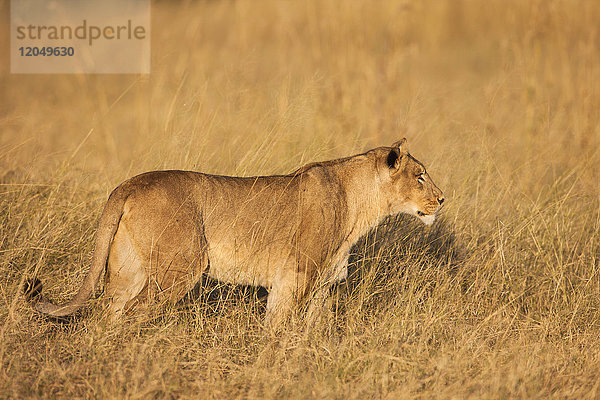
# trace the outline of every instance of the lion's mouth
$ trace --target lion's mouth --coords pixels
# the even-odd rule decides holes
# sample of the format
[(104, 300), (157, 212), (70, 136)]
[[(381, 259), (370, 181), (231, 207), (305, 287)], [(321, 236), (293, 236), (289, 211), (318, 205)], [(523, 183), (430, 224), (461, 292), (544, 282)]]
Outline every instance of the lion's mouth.
[(421, 217), (428, 215), (426, 214), (425, 213), (421, 211), (417, 211), (417, 215)]

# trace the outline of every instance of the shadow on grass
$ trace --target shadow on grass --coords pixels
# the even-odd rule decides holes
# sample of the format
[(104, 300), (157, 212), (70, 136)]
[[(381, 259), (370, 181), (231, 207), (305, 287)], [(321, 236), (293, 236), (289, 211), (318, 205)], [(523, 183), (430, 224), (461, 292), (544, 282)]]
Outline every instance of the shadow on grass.
[(202, 305), (205, 312), (209, 315), (220, 313), (225, 305), (240, 303), (251, 304), (256, 306), (261, 313), (265, 311), (268, 292), (265, 287), (257, 287), (245, 285), (238, 285), (223, 283), (211, 278), (204, 274), (202, 278), (192, 290), (186, 294), (179, 304), (183, 309), (189, 309), (196, 305)]
[(419, 264), (424, 268), (433, 266), (446, 268), (449, 272), (456, 272), (464, 260), (466, 252), (463, 245), (458, 242), (453, 226), (441, 215), (432, 226), (426, 226), (412, 216), (406, 215), (400, 215), (394, 217), (390, 217), (364, 237), (353, 247), (349, 261), (349, 278), (350, 282), (353, 276), (360, 275), (370, 264), (376, 263), (378, 270), (384, 275), (390, 272), (398, 273), (400, 268), (404, 267), (407, 260)]

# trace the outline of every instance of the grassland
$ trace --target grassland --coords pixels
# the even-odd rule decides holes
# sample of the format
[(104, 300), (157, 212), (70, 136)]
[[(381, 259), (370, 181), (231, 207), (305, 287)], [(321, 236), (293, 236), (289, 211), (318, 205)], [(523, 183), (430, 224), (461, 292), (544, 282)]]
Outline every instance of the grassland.
[[(102, 398), (599, 398), (600, 390), (600, 12), (597, 1), (323, 1), (300, 2), (232, 1), (155, 2), (152, 11), (152, 75), (10, 75), (7, 56), (0, 63), (0, 398)], [(448, 199), (438, 223), (426, 229), (409, 218), (390, 219), (355, 248), (349, 281), (336, 288), (326, 330), (309, 332), (299, 320), (275, 338), (263, 334), (264, 292), (206, 284), (192, 302), (155, 314), (128, 317), (121, 326), (106, 326), (98, 313), (102, 297), (91, 302), (87, 316), (71, 324), (59, 324), (39, 318), (26, 304), (20, 292), (24, 277), (36, 274), (44, 280), (47, 294), (55, 300), (67, 300), (76, 291), (89, 264), (96, 222), (109, 191), (125, 178), (147, 170), (171, 168), (240, 175), (285, 173), (308, 161), (340, 157), (390, 142), (407, 135), (413, 154), (423, 162)], [(0, 34), (0, 53), (8, 54), (8, 28)], [(0, 2), (4, 27), (8, 24), (8, 1)]]

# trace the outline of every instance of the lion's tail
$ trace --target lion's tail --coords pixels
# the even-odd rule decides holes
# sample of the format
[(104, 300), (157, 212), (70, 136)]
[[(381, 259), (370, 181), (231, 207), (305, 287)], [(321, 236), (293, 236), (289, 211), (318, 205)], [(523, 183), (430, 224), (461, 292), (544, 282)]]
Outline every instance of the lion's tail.
[(127, 194), (123, 188), (119, 187), (112, 192), (101, 215), (95, 241), (95, 248), (90, 268), (77, 294), (67, 304), (56, 305), (51, 302), (44, 299), (40, 296), (41, 292), (41, 283), (37, 278), (27, 281), (25, 287), (25, 294), (29, 301), (37, 301), (34, 306), (34, 309), (44, 314), (54, 317), (63, 317), (68, 316), (78, 311), (91, 296), (94, 292), (102, 273), (106, 267), (111, 244), (120, 222), (125, 202), (127, 198)]

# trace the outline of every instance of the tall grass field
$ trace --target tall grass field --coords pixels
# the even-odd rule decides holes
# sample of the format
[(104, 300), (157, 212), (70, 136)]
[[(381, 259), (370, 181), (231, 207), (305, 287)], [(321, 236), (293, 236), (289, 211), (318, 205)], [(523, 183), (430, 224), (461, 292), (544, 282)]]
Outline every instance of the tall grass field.
[[(9, 74), (9, 1), (1, 1), (0, 72), (0, 398), (277, 398), (281, 399), (514, 398), (600, 398), (600, 2), (591, 0), (259, 1), (156, 1), (152, 3), (152, 70), (150, 75), (29, 75)], [(308, 162), (344, 157), (407, 137), (411, 153), (422, 162), (447, 199), (437, 221), (429, 228), (408, 215), (388, 219), (353, 248), (347, 280), (335, 287), (321, 328), (308, 328), (300, 315), (275, 336), (263, 330), (266, 290), (228, 285), (206, 280), (178, 305), (127, 315), (115, 326), (105, 322), (101, 289), (79, 317), (67, 323), (48, 320), (34, 312), (23, 296), (24, 279), (37, 275), (44, 283), (45, 294), (55, 302), (67, 301), (76, 293), (90, 264), (97, 219), (111, 190), (132, 175), (156, 169), (185, 169), (225, 175), (248, 176), (287, 173)]]

